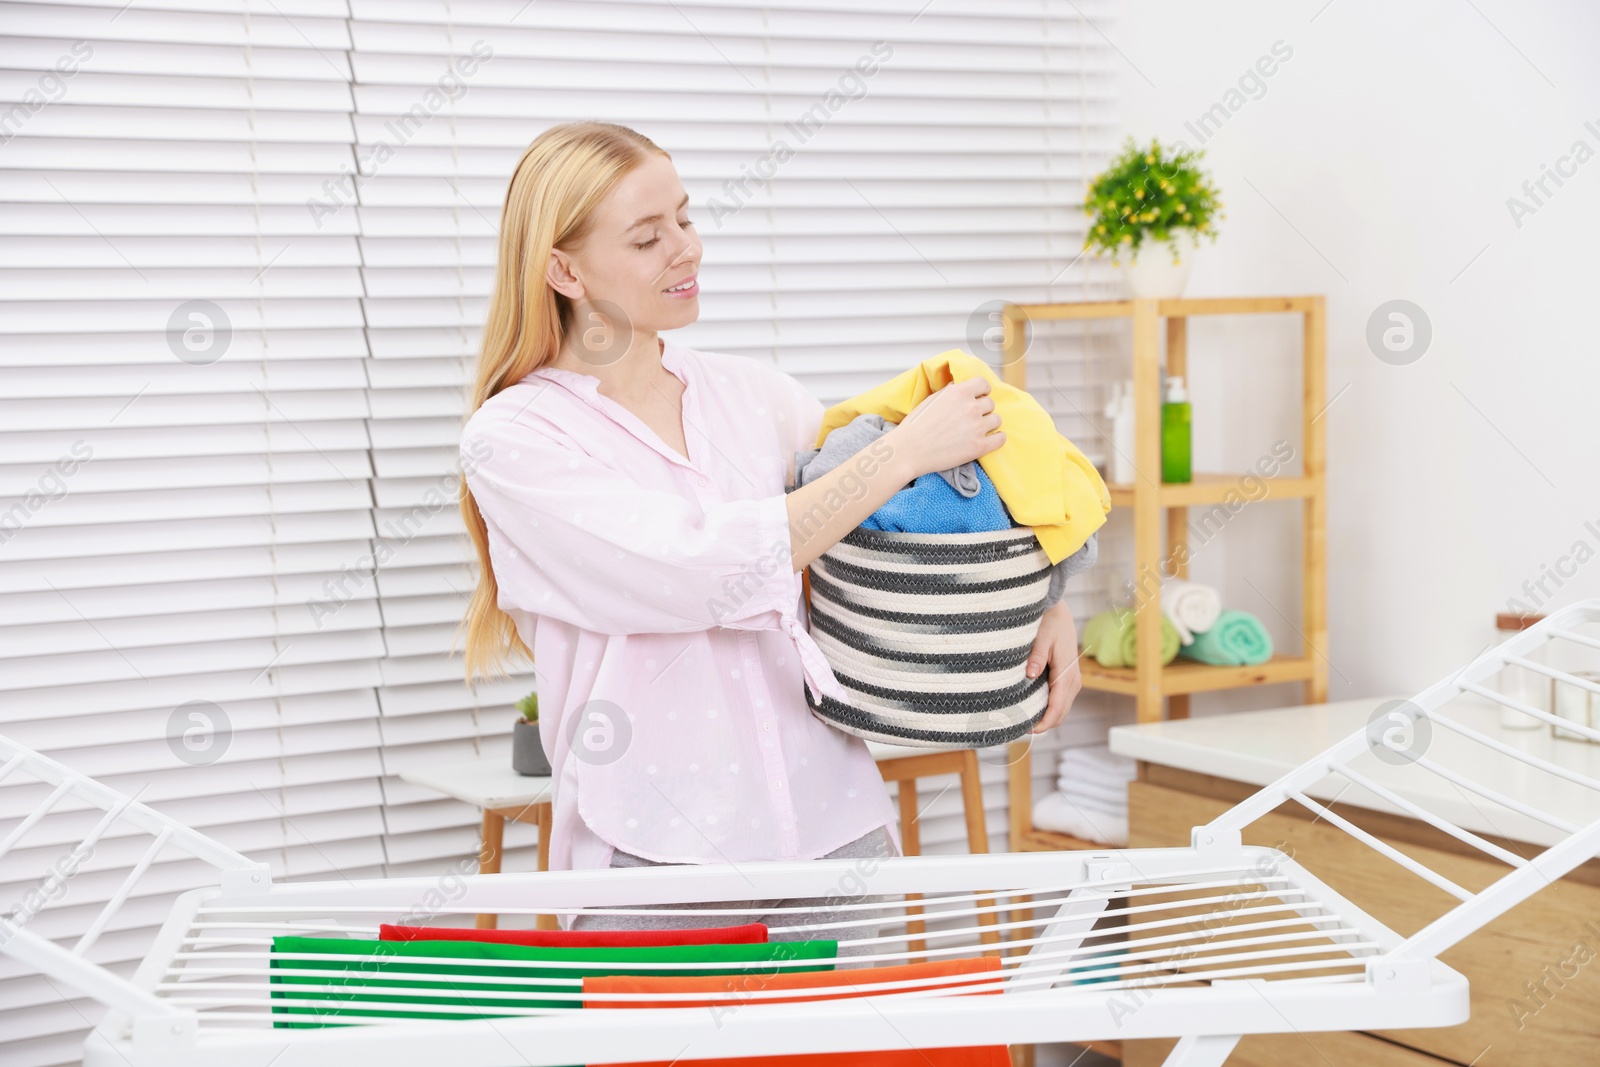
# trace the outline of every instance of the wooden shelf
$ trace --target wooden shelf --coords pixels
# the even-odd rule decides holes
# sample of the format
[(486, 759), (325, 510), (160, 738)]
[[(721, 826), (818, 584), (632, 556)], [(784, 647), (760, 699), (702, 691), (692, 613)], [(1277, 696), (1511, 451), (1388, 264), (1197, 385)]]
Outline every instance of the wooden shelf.
[[(1326, 626), (1326, 532), (1325, 423), (1319, 419), (1325, 408), (1325, 298), (1320, 295), (1008, 304), (1002, 310), (1002, 372), (1007, 383), (1026, 390), (1028, 325), (1036, 321), (1128, 320), (1131, 324), (1135, 429), (1134, 468), (1143, 473), (1135, 483), (1107, 485), (1112, 505), (1132, 511), (1137, 669), (1107, 669), (1087, 659), (1083, 662), (1084, 688), (1133, 696), (1138, 722), (1187, 716), (1189, 694), (1255, 685), (1302, 681), (1304, 704), (1324, 703), (1327, 699)], [(1256, 471), (1195, 473), (1187, 483), (1159, 483), (1160, 457), (1161, 375), (1188, 375), (1188, 318), (1201, 315), (1249, 315), (1294, 313), (1302, 317), (1302, 428), (1297, 455), (1284, 456), (1283, 463), (1298, 463), (1300, 475), (1264, 476)], [(1271, 500), (1299, 502), (1302, 508), (1303, 594), (1300, 654), (1279, 654), (1253, 667), (1218, 667), (1184, 660), (1160, 666), (1161, 632), (1159, 590), (1162, 579), (1188, 577), (1190, 507), (1200, 508), (1195, 525), (1205, 526), (1217, 508)], [(1162, 370), (1164, 332), (1166, 367)]]
[[(1316, 675), (1318, 664), (1309, 657), (1276, 654), (1261, 664), (1242, 666), (1217, 666), (1179, 658), (1164, 666), (1159, 673), (1160, 693), (1164, 696), (1216, 691), (1246, 686), (1311, 680)], [(1138, 672), (1132, 668), (1111, 668), (1102, 666), (1091, 657), (1083, 657), (1080, 662), (1084, 688), (1133, 696), (1139, 693)]]
[(1159, 317), (1180, 318), (1201, 315), (1285, 313), (1303, 313), (1321, 309), (1322, 296), (1275, 296), (1264, 297), (1169, 299), (1150, 301), (1133, 300), (1010, 305), (1020, 317), (1038, 321), (1133, 318), (1138, 304), (1151, 304)]
[[(1251, 474), (1254, 490), (1243, 484), (1244, 474), (1209, 473), (1194, 472), (1189, 483), (1163, 483), (1148, 488), (1156, 488), (1160, 507), (1175, 507), (1228, 503), (1233, 498), (1263, 502), (1270, 500), (1303, 499), (1312, 496), (1316, 489), (1315, 481), (1305, 477), (1293, 476), (1264, 478)], [(1107, 483), (1113, 507), (1133, 507), (1137, 486), (1127, 483)], [(1265, 485), (1267, 490), (1264, 494), (1260, 492), (1259, 485)]]

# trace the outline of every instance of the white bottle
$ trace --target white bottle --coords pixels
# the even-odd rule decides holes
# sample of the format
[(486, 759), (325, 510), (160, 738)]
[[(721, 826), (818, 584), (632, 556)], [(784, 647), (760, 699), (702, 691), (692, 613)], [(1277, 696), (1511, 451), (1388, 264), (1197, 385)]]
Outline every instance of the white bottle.
[(1136, 444), (1133, 384), (1130, 379), (1114, 383), (1111, 398), (1104, 410), (1104, 415), (1111, 420), (1111, 434), (1112, 452), (1108, 461), (1108, 481), (1114, 484), (1132, 484), (1135, 480), (1135, 466), (1134, 461)]

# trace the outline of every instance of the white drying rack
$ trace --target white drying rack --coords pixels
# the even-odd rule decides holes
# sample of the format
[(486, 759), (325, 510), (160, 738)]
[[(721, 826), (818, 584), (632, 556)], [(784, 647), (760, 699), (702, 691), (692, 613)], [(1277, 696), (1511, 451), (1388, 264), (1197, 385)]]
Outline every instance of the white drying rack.
[[(1600, 734), (1504, 695), (1490, 685), (1509, 664), (1600, 694), (1595, 684), (1528, 658), (1547, 644), (1589, 655), (1600, 648), (1600, 598), (1563, 609), (1485, 653), (1372, 726), (1336, 744), (1193, 833), (1189, 848), (760, 863), (477, 875), (443, 907), (436, 878), (273, 884), (267, 868), (51, 760), (0, 738), (0, 781), (37, 789), (44, 799), (0, 840), (1, 860), (66, 797), (106, 813), (82, 844), (92, 847), (114, 825), (155, 839), (89, 929), (69, 949), (27, 928), (37, 914), (0, 919), (0, 951), (107, 1004), (112, 1009), (85, 1042), (85, 1067), (332, 1067), (354, 1061), (405, 1067), (538, 1067), (755, 1055), (1176, 1037), (1168, 1064), (1221, 1065), (1242, 1034), (1450, 1026), (1469, 1018), (1468, 982), (1436, 959), (1441, 952), (1600, 852), (1600, 819), (1581, 826), (1501, 793), (1434, 758), (1399, 726), (1427, 722), (1568, 789), (1600, 790), (1600, 782), (1488, 736), (1443, 714), (1452, 700), (1488, 700), (1600, 741)], [(515, 979), (488, 994), (481, 978), (472, 994), (507, 1000), (503, 1009), (437, 1002), (428, 1021), (388, 1017), (400, 994), (374, 980), (358, 984), (368, 1016), (337, 1014), (338, 1025), (275, 1029), (286, 1009), (322, 1010), (316, 994), (358, 988), (348, 983), (293, 985), (294, 1000), (268, 974), (325, 978), (328, 956), (270, 951), (277, 935), (374, 938), (377, 924), (420, 914), (459, 927), (476, 914), (578, 913), (605, 906), (649, 914), (659, 905), (830, 896), (841, 918), (804, 935), (837, 940), (852, 966), (991, 955), (1001, 966), (988, 975), (886, 984), (861, 971), (855, 997), (764, 1004), (773, 994), (750, 987), (709, 1008), (710, 993), (683, 994), (702, 1006), (571, 1010), (604, 997), (582, 993), (580, 978), (558, 979), (539, 998), (569, 1007), (516, 1007)], [(1460, 902), (1408, 938), (1393, 933), (1280, 850), (1242, 844), (1243, 828), (1288, 801), (1299, 803)], [(1477, 892), (1469, 891), (1371, 835), (1309, 795), (1323, 778), (1341, 779), (1506, 864), (1508, 872)], [(182, 893), (131, 981), (92, 961), (88, 953), (146, 870), (169, 848), (220, 868), (219, 883)], [(1405, 799), (1397, 783), (1406, 775), (1441, 777), (1464, 795), (1546, 826), (1555, 842), (1530, 859)], [(750, 921), (738, 908), (703, 907), (704, 926)], [(407, 960), (447, 968), (472, 962), (441, 956)], [(803, 936), (768, 919), (774, 939)], [(661, 1003), (672, 994), (630, 995)]]

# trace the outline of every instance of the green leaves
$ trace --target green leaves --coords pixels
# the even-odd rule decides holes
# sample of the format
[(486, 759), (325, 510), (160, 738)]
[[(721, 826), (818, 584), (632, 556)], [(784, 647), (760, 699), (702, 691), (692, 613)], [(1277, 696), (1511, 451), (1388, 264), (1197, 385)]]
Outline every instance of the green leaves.
[(1084, 248), (1097, 249), (1116, 259), (1136, 253), (1147, 239), (1168, 243), (1176, 262), (1179, 250), (1174, 238), (1187, 229), (1195, 236), (1217, 237), (1214, 220), (1223, 217), (1217, 191), (1195, 162), (1205, 153), (1186, 149), (1168, 151), (1154, 138), (1142, 148), (1130, 136), (1123, 150), (1089, 186), (1084, 208), (1091, 217)]
[(536, 693), (531, 693), (517, 701), (515, 706), (527, 722), (538, 722), (538, 699)]

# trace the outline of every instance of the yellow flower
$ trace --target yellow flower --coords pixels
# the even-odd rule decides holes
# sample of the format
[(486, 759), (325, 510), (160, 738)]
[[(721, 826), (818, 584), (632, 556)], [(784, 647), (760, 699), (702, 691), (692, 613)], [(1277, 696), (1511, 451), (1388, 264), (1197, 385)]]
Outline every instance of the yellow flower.
[(1136, 190), (1135, 195), (1137, 199), (1143, 199), (1145, 194), (1141, 188), (1140, 190)]

